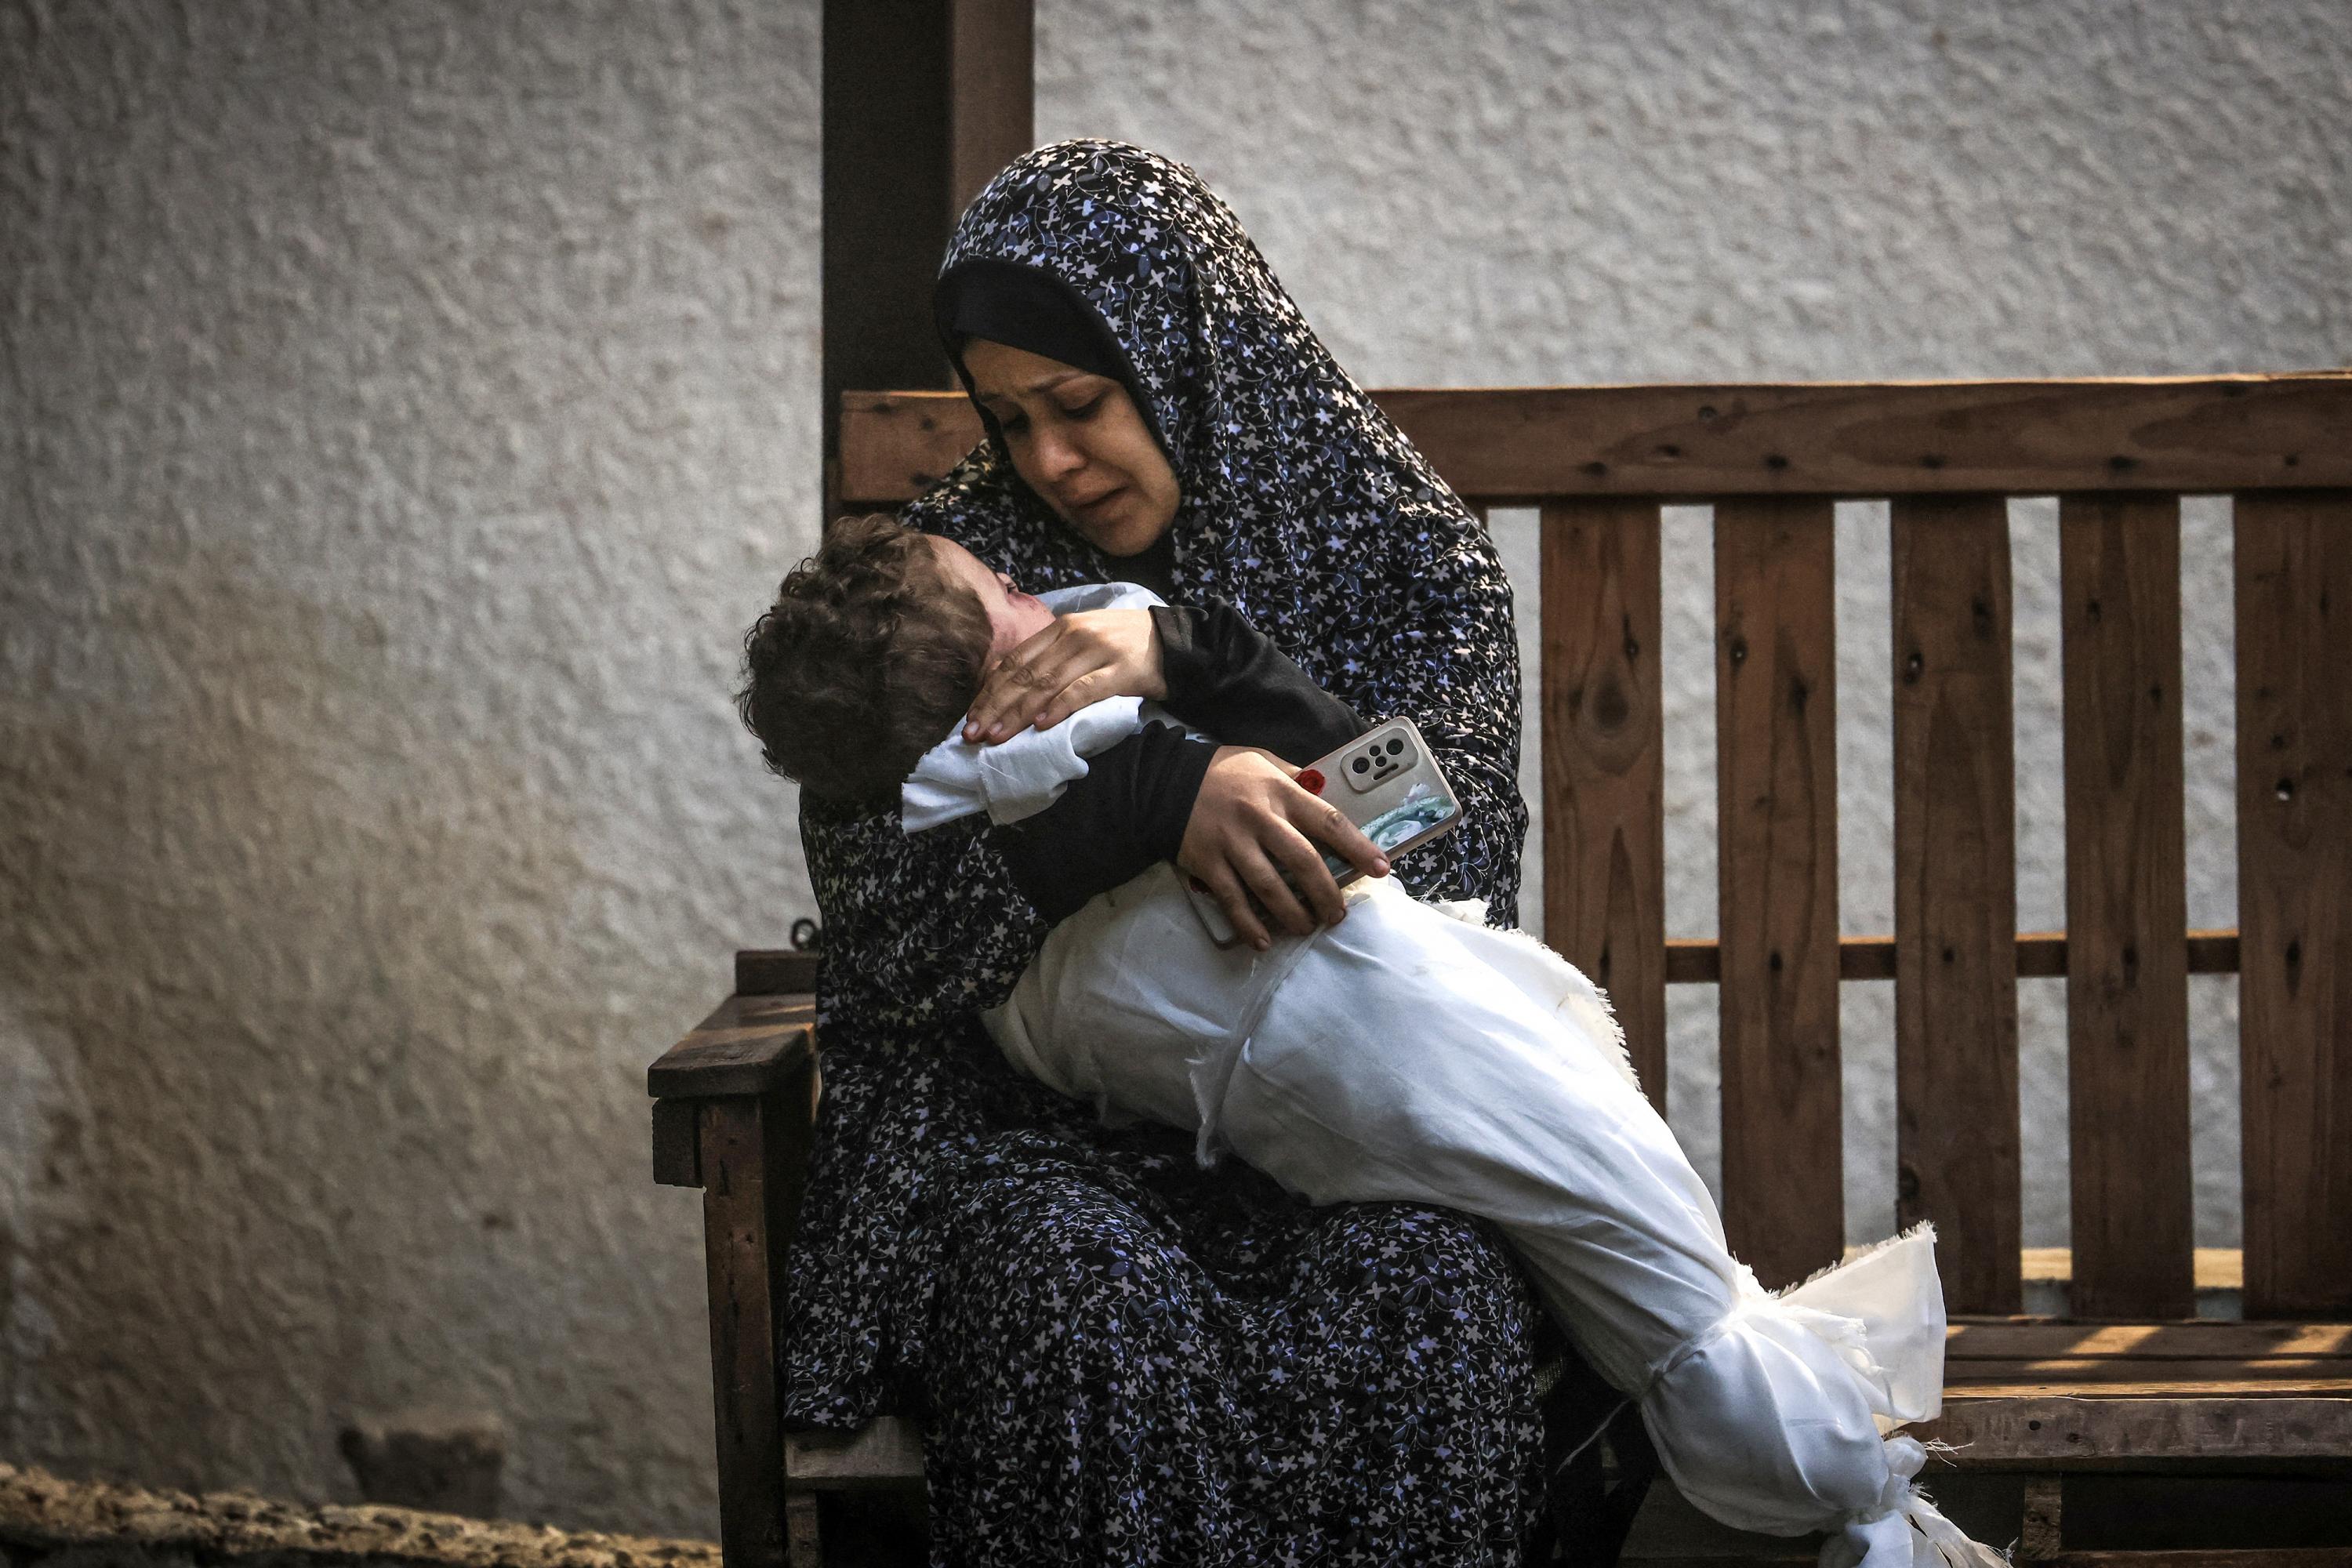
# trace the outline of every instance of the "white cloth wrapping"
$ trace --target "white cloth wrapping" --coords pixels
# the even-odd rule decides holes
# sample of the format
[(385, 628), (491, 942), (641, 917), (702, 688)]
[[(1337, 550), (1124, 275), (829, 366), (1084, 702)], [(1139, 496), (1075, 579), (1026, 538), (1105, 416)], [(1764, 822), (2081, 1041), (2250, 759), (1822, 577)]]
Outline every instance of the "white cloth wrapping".
[(1203, 1160), (1225, 1146), (1311, 1201), (1417, 1201), (1485, 1216), (1498, 1225), (1528, 1263), (1544, 1301), (1605, 1378), (1637, 1398), (1665, 1468), (1694, 1504), (1734, 1527), (1786, 1535), (1827, 1530), (1822, 1568), (1988, 1567), (2003, 1560), (1952, 1527), (1912, 1484), (1925, 1449), (1893, 1428), (1938, 1412), (1945, 1322), (1930, 1233), (1924, 1226), (1776, 1298), (1728, 1255), (1714, 1203), (1662, 1120), (1637, 1089), (1606, 1001), (1581, 973), (1531, 939), (1475, 923), (1477, 910), (1422, 905), (1385, 880), (1358, 884), (1339, 926), (1258, 952), (1212, 944), (1165, 864), (1097, 899), (1057, 928), (988, 1026), (1017, 1068), (1106, 1110), (1197, 1130)]
[[(901, 787), (901, 826), (910, 835), (982, 810), (999, 826), (1024, 819), (1051, 806), (1069, 783), (1087, 773), (1086, 758), (1126, 739), (1149, 720), (1175, 722), (1156, 707), (1129, 696), (1091, 703), (1046, 731), (1026, 728), (993, 746), (963, 742), (960, 728), (925, 754)], [(1149, 608), (1165, 602), (1138, 584), (1107, 583), (1046, 592), (1037, 597), (1057, 615), (1109, 608)]]

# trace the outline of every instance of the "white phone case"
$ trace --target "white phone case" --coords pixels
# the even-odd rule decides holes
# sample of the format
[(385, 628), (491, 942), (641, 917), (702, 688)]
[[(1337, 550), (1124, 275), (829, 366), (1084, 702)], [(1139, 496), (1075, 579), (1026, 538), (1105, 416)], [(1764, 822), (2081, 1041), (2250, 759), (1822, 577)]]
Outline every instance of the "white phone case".
[[(1412, 720), (1400, 718), (1388, 721), (1303, 769), (1296, 775), (1301, 784), (1337, 806), (1391, 858), (1444, 835), (1458, 823), (1461, 806)], [(1187, 879), (1190, 900), (1215, 944), (1222, 948), (1234, 945), (1240, 940), (1218, 902), (1204, 887)], [(1327, 851), (1323, 859), (1343, 889), (1362, 877), (1359, 870)]]

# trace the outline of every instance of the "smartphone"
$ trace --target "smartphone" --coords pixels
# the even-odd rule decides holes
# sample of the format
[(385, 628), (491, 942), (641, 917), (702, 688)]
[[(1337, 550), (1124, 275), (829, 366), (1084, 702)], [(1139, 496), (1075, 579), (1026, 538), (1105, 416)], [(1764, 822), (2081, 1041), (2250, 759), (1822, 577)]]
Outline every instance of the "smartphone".
[[(1299, 771), (1295, 776), (1302, 785), (1339, 808), (1393, 862), (1400, 854), (1443, 836), (1459, 823), (1460, 805), (1412, 720), (1391, 719)], [(1218, 902), (1203, 885), (1188, 879), (1188, 894), (1211, 939), (1221, 948), (1233, 946), (1240, 940)], [(1322, 857), (1341, 889), (1362, 878), (1360, 870), (1327, 850)]]

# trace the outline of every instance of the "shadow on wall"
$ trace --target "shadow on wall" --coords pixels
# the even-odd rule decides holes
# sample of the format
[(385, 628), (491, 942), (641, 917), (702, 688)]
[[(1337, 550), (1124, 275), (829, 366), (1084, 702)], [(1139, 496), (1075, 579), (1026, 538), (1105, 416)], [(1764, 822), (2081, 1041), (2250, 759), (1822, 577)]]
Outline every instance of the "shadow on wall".
[(513, 1015), (527, 1007), (529, 1044), (583, 1062), (601, 1022), (595, 999), (533, 980), (584, 877), (571, 821), (499, 758), (436, 739), (436, 693), (402, 668), (379, 621), (328, 609), (268, 582), (260, 563), (123, 562), (95, 539), (81, 544), (69, 582), (1, 593), (37, 630), (33, 668), (6, 698), (0, 762), (0, 1446), (13, 1457), (120, 1468), (159, 1485), (238, 1479), (297, 1497), (348, 1489), (333, 1450), (338, 1413), (449, 1396), (498, 1410), (537, 1396), (515, 1379), (556, 1356), (583, 1294), (517, 1227), (593, 1224), (542, 1152), (551, 1140), (617, 1142), (602, 1105), (633, 1099), (579, 1090), (557, 1104), (515, 1049)]

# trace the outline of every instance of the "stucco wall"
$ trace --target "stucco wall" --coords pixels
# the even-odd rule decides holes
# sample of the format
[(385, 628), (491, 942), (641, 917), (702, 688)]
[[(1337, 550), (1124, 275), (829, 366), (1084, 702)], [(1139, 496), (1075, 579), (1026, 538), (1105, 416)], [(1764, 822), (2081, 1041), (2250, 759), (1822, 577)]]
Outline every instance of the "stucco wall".
[[(171, 1484), (348, 1497), (331, 1437), (344, 1413), (427, 1402), (495, 1408), (515, 1432), (506, 1489), (518, 1513), (670, 1535), (712, 1528), (696, 1205), (646, 1181), (642, 1063), (722, 986), (731, 947), (777, 941), (807, 903), (785, 790), (762, 777), (726, 705), (736, 637), (814, 526), (816, 5), (811, 0), (506, 6), (18, 2), (0, 8), (0, 1457)], [(1347, 363), (1369, 383), (2198, 371), (2327, 364), (2352, 357), (2352, 187), (2343, 138), (2352, 72), (2339, 0), (2237, 5), (1419, 5), (1042, 0), (1039, 132), (1129, 135), (1192, 161), (1227, 195)], [(1839, 535), (1848, 928), (1887, 930), (1884, 519), (1851, 508)], [(2190, 548), (2192, 921), (2231, 921), (2225, 531), (2207, 509)], [(2021, 917), (2058, 924), (2054, 609), (2046, 507), (2019, 528)], [(1886, 1000), (1852, 987), (1853, 1230), (1878, 1229), (1887, 1205)], [(2028, 1097), (2036, 1239), (2063, 1238), (2061, 999), (2030, 986)], [(1669, 722), (1711, 712), (1704, 518), (1676, 515), (1670, 531)], [(1685, 739), (1670, 752), (1674, 929), (1712, 930), (1712, 752)], [(1709, 1161), (1711, 996), (1678, 1004), (1675, 1118)], [(2227, 1241), (2235, 1124), (2220, 1093), (2200, 1098), (2200, 1234)], [(2226, 1080), (2234, 1054), (2227, 986), (2199, 986), (2200, 1074)], [(1497, 523), (1522, 563), (1530, 528)]]
[(349, 1497), (333, 1436), (343, 1413), (427, 1403), (498, 1410), (516, 1431), (506, 1494), (516, 1513), (674, 1535), (714, 1523), (697, 1200), (649, 1183), (643, 1065), (724, 991), (733, 947), (781, 939), (804, 901), (786, 790), (765, 787), (728, 704), (737, 639), (815, 510), (815, 7), (807, 5), (288, 6), (205, 2), (0, 9), (0, 285), (7, 289), (0, 770), (0, 1454), (166, 1484)]

